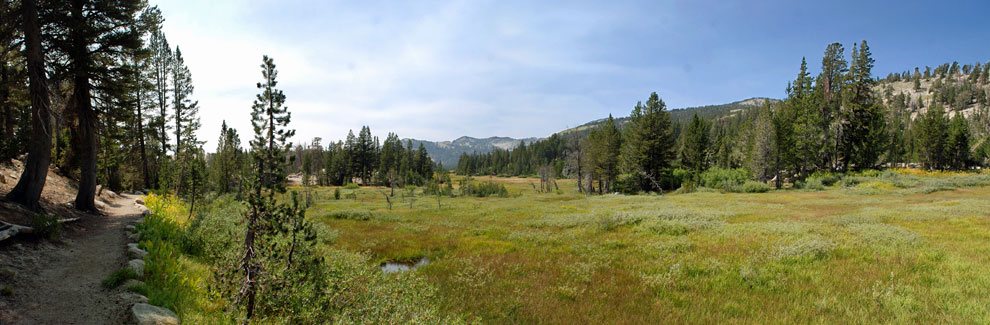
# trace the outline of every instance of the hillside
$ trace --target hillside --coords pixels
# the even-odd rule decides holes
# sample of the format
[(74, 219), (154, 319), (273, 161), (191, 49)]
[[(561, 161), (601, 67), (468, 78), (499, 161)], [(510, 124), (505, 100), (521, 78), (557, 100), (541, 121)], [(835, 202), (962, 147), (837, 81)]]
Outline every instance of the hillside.
[[(672, 122), (679, 123), (685, 123), (689, 122), (695, 113), (707, 120), (729, 116), (738, 112), (763, 105), (766, 101), (777, 102), (780, 100), (765, 98), (751, 98), (725, 104), (700, 106), (675, 109), (670, 110)], [(568, 129), (557, 133), (562, 135), (576, 132), (582, 136), (588, 133), (592, 129), (605, 121), (604, 118), (583, 124), (574, 128)], [(628, 117), (615, 118), (616, 125), (621, 128), (629, 121)]]
[(990, 105), (979, 102), (977, 94), (982, 91), (985, 95), (990, 89), (990, 83), (982, 84), (968, 82), (969, 76), (965, 74), (954, 74), (941, 79), (934, 76), (930, 78), (920, 78), (919, 87), (915, 88), (913, 81), (909, 80), (896, 80), (884, 79), (879, 82), (875, 88), (877, 92), (881, 94), (886, 104), (890, 105), (894, 97), (899, 94), (904, 94), (907, 99), (907, 108), (913, 118), (926, 111), (933, 99), (938, 99), (950, 116), (961, 112), (965, 117), (970, 117), (979, 110), (990, 107)]
[(530, 144), (541, 139), (533, 137), (529, 138), (519, 139), (503, 137), (476, 138), (463, 136), (452, 141), (441, 141), (437, 142), (425, 140), (409, 139), (403, 139), (403, 142), (411, 140), (415, 149), (422, 143), (430, 156), (434, 161), (438, 161), (448, 168), (456, 166), (460, 156), (464, 153), (485, 153), (490, 152), (497, 148), (506, 150), (515, 148), (521, 141)]

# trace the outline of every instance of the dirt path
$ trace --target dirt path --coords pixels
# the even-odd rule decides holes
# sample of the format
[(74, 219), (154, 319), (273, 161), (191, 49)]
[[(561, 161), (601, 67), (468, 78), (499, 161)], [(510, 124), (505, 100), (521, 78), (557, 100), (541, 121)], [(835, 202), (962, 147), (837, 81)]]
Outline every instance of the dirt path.
[(91, 216), (75, 225), (71, 231), (65, 235), (61, 243), (53, 244), (46, 242), (15, 244), (0, 251), (0, 270), (6, 269), (7, 277), (13, 278), (13, 292), (6, 306), (0, 305), (0, 324), (119, 324), (125, 322), (127, 309), (120, 301), (118, 290), (106, 289), (101, 286), (101, 281), (114, 271), (124, 266), (127, 260), (125, 226), (134, 222), (141, 216), (142, 208), (134, 204), (139, 195), (122, 195), (106, 207), (104, 216)]

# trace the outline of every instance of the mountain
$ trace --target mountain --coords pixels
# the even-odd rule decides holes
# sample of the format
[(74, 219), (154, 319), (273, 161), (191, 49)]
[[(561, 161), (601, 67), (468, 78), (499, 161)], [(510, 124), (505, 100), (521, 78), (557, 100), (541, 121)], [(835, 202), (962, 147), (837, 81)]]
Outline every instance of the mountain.
[(447, 168), (455, 168), (462, 153), (485, 153), (490, 152), (497, 148), (506, 150), (515, 148), (520, 142), (524, 142), (528, 145), (543, 138), (528, 138), (520, 139), (505, 137), (473, 138), (466, 135), (452, 141), (443, 141), (437, 142), (424, 140), (410, 139), (403, 139), (403, 143), (407, 140), (411, 140), (414, 148), (418, 148), (419, 144), (423, 144), (428, 153), (433, 160), (441, 162)]
[[(696, 112), (703, 119), (708, 120), (733, 116), (737, 113), (755, 107), (761, 106), (768, 101), (775, 103), (781, 101), (777, 99), (765, 98), (752, 98), (725, 104), (712, 105), (674, 109), (670, 110), (672, 123), (689, 123)], [(603, 118), (586, 123), (574, 128), (569, 129), (558, 132), (561, 135), (570, 135), (576, 132), (580, 135), (584, 136), (607, 119)], [(617, 126), (621, 128), (629, 121), (629, 117), (620, 117), (614, 119)]]

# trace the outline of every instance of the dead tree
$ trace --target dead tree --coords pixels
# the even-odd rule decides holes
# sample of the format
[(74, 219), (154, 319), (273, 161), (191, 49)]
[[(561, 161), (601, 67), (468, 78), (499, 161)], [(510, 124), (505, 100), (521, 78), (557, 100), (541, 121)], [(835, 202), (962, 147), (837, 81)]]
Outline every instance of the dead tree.
[[(384, 197), (387, 203), (387, 207), (390, 211), (392, 208), (392, 203), (389, 195), (384, 190), (380, 190), (380, 192)], [(394, 192), (394, 189), (393, 190)]]

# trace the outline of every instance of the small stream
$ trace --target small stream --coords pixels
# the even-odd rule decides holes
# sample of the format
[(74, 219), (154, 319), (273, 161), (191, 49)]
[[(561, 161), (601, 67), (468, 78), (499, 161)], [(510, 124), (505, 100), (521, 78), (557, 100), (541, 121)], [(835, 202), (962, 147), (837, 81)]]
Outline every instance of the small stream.
[(382, 263), (381, 266), (382, 271), (387, 274), (413, 270), (430, 263), (430, 258), (423, 257), (413, 263), (414, 262), (405, 262), (391, 261)]

